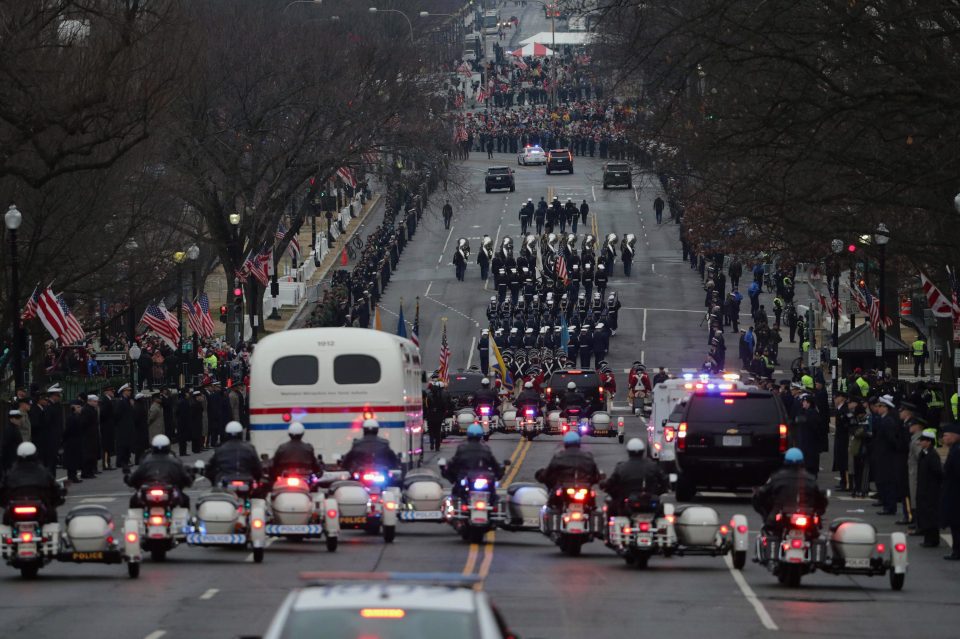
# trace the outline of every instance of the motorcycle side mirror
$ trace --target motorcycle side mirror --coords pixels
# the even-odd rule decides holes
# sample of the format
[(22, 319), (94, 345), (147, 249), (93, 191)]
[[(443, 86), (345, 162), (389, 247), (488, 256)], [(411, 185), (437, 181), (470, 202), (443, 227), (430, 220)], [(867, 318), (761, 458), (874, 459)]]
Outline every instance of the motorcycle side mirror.
[(678, 475), (675, 473), (671, 473), (668, 475), (668, 479), (671, 484), (675, 484), (678, 480)]
[(442, 468), (447, 466), (447, 460), (442, 457), (438, 459), (438, 466)]

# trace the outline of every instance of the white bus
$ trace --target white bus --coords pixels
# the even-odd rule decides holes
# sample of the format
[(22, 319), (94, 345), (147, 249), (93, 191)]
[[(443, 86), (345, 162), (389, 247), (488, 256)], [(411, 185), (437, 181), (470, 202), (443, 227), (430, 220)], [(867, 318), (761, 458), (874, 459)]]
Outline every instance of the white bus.
[(483, 28), (483, 33), (487, 35), (498, 33), (500, 20), (498, 11), (494, 10), (492, 11), (486, 11), (483, 16), (483, 20), (482, 24)]
[(420, 448), (422, 428), (422, 376), (419, 349), (410, 341), (385, 332), (358, 328), (312, 328), (289, 330), (267, 336), (258, 343), (251, 359), (250, 390), (250, 421), (251, 441), (259, 453), (272, 456), (277, 447), (288, 439), (286, 431), (291, 422), (300, 421), (306, 429), (305, 438), (328, 463), (349, 450), (353, 440), (362, 434), (362, 423), (366, 418), (375, 417), (380, 425), (380, 435), (388, 439), (393, 450), (412, 461), (414, 451)]

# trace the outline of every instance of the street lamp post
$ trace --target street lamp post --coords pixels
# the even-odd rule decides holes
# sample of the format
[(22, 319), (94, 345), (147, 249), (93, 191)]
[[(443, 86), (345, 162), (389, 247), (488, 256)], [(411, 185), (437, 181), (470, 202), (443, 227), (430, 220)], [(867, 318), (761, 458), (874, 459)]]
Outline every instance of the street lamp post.
[(177, 290), (178, 294), (177, 303), (177, 320), (179, 328), (179, 338), (177, 350), (177, 361), (179, 362), (180, 376), (178, 386), (183, 388), (185, 379), (184, 364), (185, 359), (183, 337), (185, 330), (183, 323), (183, 315), (182, 311), (184, 298), (183, 293), (183, 263), (187, 258), (186, 252), (182, 251), (178, 251), (173, 254), (173, 259), (176, 265), (177, 275)]
[(23, 350), (19, 303), (19, 281), (17, 247), (17, 231), (22, 223), (22, 214), (12, 203), (5, 215), (5, 226), (9, 232), (11, 275), (11, 287), (9, 297), (9, 302), (13, 334), (12, 368), (13, 372), (15, 389), (22, 387), (24, 383), (23, 364)]
[(136, 329), (136, 322), (134, 304), (134, 298), (133, 269), (132, 265), (134, 254), (139, 248), (137, 241), (133, 238), (129, 238), (124, 246), (127, 254), (128, 301), (128, 310), (127, 314), (128, 326), (128, 340), (130, 347), (131, 360), (130, 365), (130, 380), (131, 386), (136, 387), (136, 381), (135, 373), (138, 363), (132, 354), (141, 352), (136, 347), (135, 333)]
[(885, 326), (884, 322), (886, 318), (885, 305), (885, 270), (886, 246), (890, 239), (889, 230), (884, 223), (880, 223), (877, 228), (873, 239), (879, 248), (879, 319), (878, 328), (880, 364), (880, 371), (885, 371)]
[(408, 24), (411, 45), (414, 43), (414, 34), (411, 20), (403, 11), (392, 9), (382, 9), (375, 7), (370, 7), (369, 12), (373, 14), (382, 13), (396, 13), (404, 17)]
[(838, 391), (839, 373), (838, 349), (839, 343), (839, 282), (840, 266), (839, 257), (845, 248), (842, 240), (836, 239), (831, 242), (831, 248), (834, 255), (833, 268), (831, 272), (832, 298), (832, 314), (833, 324), (832, 328), (831, 365), (831, 387), (834, 397)]
[[(186, 254), (191, 263), (191, 280), (192, 285), (191, 290), (192, 291), (191, 300), (195, 300), (198, 294), (197, 277), (197, 261), (201, 250), (194, 244), (187, 249)], [(194, 331), (192, 338), (192, 357), (196, 357), (199, 351), (198, 336)]]
[[(242, 301), (242, 296), (232, 300), (231, 308), (234, 314), (234, 338), (233, 343), (238, 344), (243, 336), (242, 327), (243, 322)], [(230, 214), (228, 219), (231, 227), (231, 234), (232, 244), (234, 248), (233, 252), (238, 262), (243, 258), (241, 248), (239, 241), (239, 227), (241, 220), (240, 214), (235, 212)], [(241, 288), (238, 281), (233, 278), (229, 279), (239, 284), (233, 288)]]

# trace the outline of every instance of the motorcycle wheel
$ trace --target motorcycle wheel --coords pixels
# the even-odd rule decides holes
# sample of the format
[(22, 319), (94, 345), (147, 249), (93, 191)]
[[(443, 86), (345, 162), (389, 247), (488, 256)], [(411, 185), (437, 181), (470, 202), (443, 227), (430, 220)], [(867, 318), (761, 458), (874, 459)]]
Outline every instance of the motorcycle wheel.
[(336, 552), (338, 545), (338, 537), (326, 537), (326, 547), (329, 552)]
[(376, 522), (365, 524), (364, 531), (368, 534), (375, 535), (379, 535), (381, 526), (378, 520)]
[(264, 548), (253, 548), (253, 557), (254, 563), (262, 563), (264, 558), (265, 550)]
[(740, 570), (744, 568), (746, 561), (746, 551), (734, 551), (733, 556), (733, 565), (735, 569)]
[(139, 577), (140, 571), (140, 562), (127, 562), (128, 575), (130, 578), (135, 579)]
[(580, 556), (583, 542), (579, 539), (571, 537), (567, 537), (562, 539), (561, 538), (560, 546), (561, 552), (571, 557)]
[(386, 543), (393, 543), (396, 535), (396, 526), (382, 526), (383, 538)]
[(890, 575), (890, 585), (892, 590), (897, 591), (901, 591), (904, 585), (905, 579), (905, 573), (896, 573), (891, 570)]
[(790, 588), (796, 588), (800, 587), (802, 575), (799, 566), (795, 566), (794, 565), (782, 567), (781, 569), (783, 576), (783, 584)]
[(625, 436), (621, 434), (622, 435), (618, 435), (618, 442), (621, 444), (625, 443), (624, 442)]
[(634, 566), (637, 569), (646, 569), (650, 558), (650, 555), (646, 553), (640, 553), (636, 555), (636, 560)]
[(21, 577), (28, 580), (36, 578), (38, 574), (40, 568), (40, 564), (29, 564), (20, 567)]
[(151, 555), (151, 560), (155, 562), (164, 562), (166, 558), (166, 548), (155, 548), (150, 551)]
[(466, 533), (464, 538), (468, 543), (475, 544), (483, 543), (486, 531), (482, 529), (470, 527), (465, 528)]

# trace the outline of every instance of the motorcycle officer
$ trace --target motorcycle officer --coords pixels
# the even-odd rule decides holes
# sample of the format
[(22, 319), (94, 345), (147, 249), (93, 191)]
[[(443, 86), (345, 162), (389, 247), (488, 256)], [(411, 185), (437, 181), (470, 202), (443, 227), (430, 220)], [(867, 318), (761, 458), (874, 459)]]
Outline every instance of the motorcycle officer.
[(180, 459), (171, 453), (171, 442), (167, 436), (161, 434), (155, 436), (151, 442), (151, 448), (133, 473), (124, 477), (124, 482), (135, 490), (129, 501), (130, 508), (142, 508), (146, 505), (139, 499), (139, 490), (145, 483), (161, 483), (174, 487), (178, 494), (179, 505), (189, 508), (189, 498), (184, 491), (192, 485), (193, 477), (187, 470)]
[(243, 429), (242, 425), (236, 421), (231, 421), (226, 425), (224, 433), (226, 438), (216, 450), (204, 469), (203, 473), (215, 486), (219, 484), (222, 476), (229, 474), (249, 477), (254, 480), (259, 481), (262, 476), (262, 467), (255, 449), (251, 444), (242, 441)]
[(352, 474), (358, 471), (364, 466), (374, 466), (391, 470), (401, 468), (400, 459), (390, 447), (389, 441), (378, 436), (379, 424), (376, 419), (366, 419), (362, 424), (363, 433), (362, 437), (354, 440), (351, 448), (341, 461), (341, 466)]
[(803, 452), (797, 448), (792, 448), (786, 451), (784, 458), (784, 467), (773, 474), (764, 485), (757, 489), (752, 501), (754, 509), (764, 518), (764, 530), (771, 532), (778, 532), (776, 516), (786, 510), (797, 509), (809, 510), (820, 516), (824, 513), (828, 504), (828, 498), (817, 484), (816, 477), (805, 469)]
[(453, 493), (457, 496), (462, 496), (462, 488), (459, 481), (471, 470), (487, 470), (493, 473), (498, 481), (503, 477), (504, 469), (495, 457), (490, 449), (482, 440), (484, 435), (483, 428), (476, 424), (472, 424), (466, 431), (466, 441), (459, 445), (451, 461), (442, 467), (441, 473), (453, 486)]
[(40, 524), (57, 523), (56, 507), (64, 503), (64, 495), (53, 476), (41, 463), (36, 445), (30, 442), (24, 442), (19, 444), (16, 450), (16, 459), (0, 485), (0, 504), (4, 509), (3, 524), (11, 525), (9, 506), (11, 502), (19, 500), (38, 500), (44, 504), (44, 519)]
[(576, 384), (571, 380), (567, 385), (566, 390), (561, 399), (561, 415), (566, 416), (570, 408), (579, 408), (582, 414), (584, 411), (587, 403), (584, 396), (577, 388)]
[(580, 449), (581, 437), (575, 432), (567, 432), (563, 438), (563, 448), (554, 455), (546, 468), (537, 470), (535, 474), (535, 479), (547, 486), (550, 497), (548, 505), (552, 507), (559, 505), (556, 496), (556, 488), (565, 483), (583, 482), (592, 486), (600, 480), (600, 473), (592, 454)]
[(646, 455), (646, 444), (641, 438), (632, 438), (627, 442), (628, 460), (618, 463), (610, 477), (599, 485), (608, 493), (608, 513), (613, 516), (622, 514), (624, 501), (632, 495), (640, 495), (659, 501), (658, 497), (669, 490), (669, 482), (657, 463)]
[(516, 398), (516, 405), (519, 411), (522, 411), (525, 406), (532, 406), (539, 409), (540, 397), (538, 393), (534, 389), (534, 385), (532, 381), (527, 381), (524, 385), (523, 389)]
[(312, 445), (303, 441), (305, 429), (302, 423), (293, 421), (288, 428), (289, 441), (279, 446), (275, 452), (270, 468), (270, 478), (272, 482), (283, 475), (284, 471), (292, 471), (306, 473), (317, 476), (321, 475), (323, 471)]
[(485, 377), (481, 379), (481, 388), (475, 392), (473, 402), (473, 408), (476, 413), (479, 413), (479, 407), (483, 405), (490, 406), (493, 414), (497, 414), (498, 410), (498, 399), (496, 391), (491, 388), (491, 383), (489, 378)]

